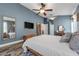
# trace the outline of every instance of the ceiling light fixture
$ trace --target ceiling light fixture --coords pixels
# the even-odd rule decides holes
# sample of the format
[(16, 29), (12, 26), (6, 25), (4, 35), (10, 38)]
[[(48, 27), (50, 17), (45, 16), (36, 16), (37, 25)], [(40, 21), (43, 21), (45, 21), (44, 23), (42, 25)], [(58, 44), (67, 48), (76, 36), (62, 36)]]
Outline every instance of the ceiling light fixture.
[(44, 13), (46, 11), (42, 9), (41, 8), (40, 13)]
[(57, 17), (52, 17), (49, 19), (53, 20)]

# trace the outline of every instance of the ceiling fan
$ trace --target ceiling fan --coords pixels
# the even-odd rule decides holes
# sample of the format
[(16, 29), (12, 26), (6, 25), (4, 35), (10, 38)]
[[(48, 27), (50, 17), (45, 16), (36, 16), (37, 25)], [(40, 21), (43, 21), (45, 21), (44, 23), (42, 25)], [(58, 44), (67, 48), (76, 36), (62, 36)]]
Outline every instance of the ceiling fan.
[(32, 9), (35, 11), (40, 11), (36, 14), (43, 14), (44, 16), (48, 15), (46, 13), (46, 11), (52, 11), (54, 9), (45, 9), (45, 6), (47, 6), (43, 3), (41, 3), (41, 8), (39, 9)]

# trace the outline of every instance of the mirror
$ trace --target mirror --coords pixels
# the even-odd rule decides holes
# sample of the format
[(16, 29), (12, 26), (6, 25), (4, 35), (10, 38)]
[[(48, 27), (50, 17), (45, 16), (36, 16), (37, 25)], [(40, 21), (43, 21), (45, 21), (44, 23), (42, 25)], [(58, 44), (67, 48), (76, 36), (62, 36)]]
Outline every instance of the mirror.
[(64, 26), (59, 26), (58, 29), (58, 31), (64, 31)]
[(11, 39), (15, 39), (15, 25), (16, 27), (15, 23), (15, 19), (16, 18), (12, 17), (3, 16), (3, 35), (2, 36), (3, 40)]

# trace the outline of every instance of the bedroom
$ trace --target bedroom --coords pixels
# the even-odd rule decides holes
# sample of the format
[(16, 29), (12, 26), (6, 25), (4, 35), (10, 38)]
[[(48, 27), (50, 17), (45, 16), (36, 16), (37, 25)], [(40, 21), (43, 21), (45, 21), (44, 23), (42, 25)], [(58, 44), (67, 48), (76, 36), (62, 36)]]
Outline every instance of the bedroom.
[[(75, 52), (71, 49), (70, 48), (67, 43), (60, 42), (60, 39), (65, 37), (66, 35), (68, 36), (67, 39), (71, 37), (71, 34), (72, 36), (74, 32), (75, 37), (74, 35), (73, 41), (76, 37), (77, 40), (79, 39), (77, 37), (79, 26), (78, 28), (79, 20), (78, 21), (79, 16), (79, 10), (78, 12), (79, 8), (78, 3), (57, 3), (59, 4), (55, 3), (3, 3), (1, 4), (0, 5), (0, 25), (1, 23), (0, 28), (0, 53), (1, 51), (0, 55), (6, 56), (10, 56), (15, 55), (13, 56), (20, 55), (22, 52), (22, 54), (27, 56), (28, 55), (32, 55), (30, 54), (36, 55), (53, 56), (60, 56), (64, 55), (65, 57), (65, 55), (69, 56), (69, 55), (73, 56), (78, 55), (79, 52), (78, 51), (76, 47), (73, 47), (71, 46), (73, 45), (74, 46), (74, 42), (71, 41), (70, 46), (73, 48), (77, 51)], [(26, 51), (28, 50), (26, 49), (28, 49), (33, 51)], [(60, 48), (60, 51), (57, 49)], [(23, 40), (25, 41), (23, 44)], [(26, 44), (27, 46), (27, 48), (26, 48)], [(73, 44), (71, 45), (72, 42)], [(42, 10), (43, 9), (45, 10)], [(41, 13), (38, 13), (39, 12)], [(26, 43), (27, 41), (27, 44)], [(65, 51), (67, 52), (64, 52)]]

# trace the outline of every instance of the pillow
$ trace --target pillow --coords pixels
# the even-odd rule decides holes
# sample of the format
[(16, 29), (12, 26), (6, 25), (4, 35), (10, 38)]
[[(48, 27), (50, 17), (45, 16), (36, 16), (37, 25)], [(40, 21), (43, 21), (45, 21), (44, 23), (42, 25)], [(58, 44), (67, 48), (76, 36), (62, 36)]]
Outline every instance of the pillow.
[(76, 35), (72, 37), (69, 43), (69, 46), (70, 48), (78, 53), (79, 53), (79, 35)]
[(79, 35), (79, 32), (74, 32), (76, 33), (72, 33), (72, 36)]
[(65, 33), (67, 34), (63, 35), (60, 41), (61, 42), (69, 42), (71, 38), (72, 34), (70, 33)]

